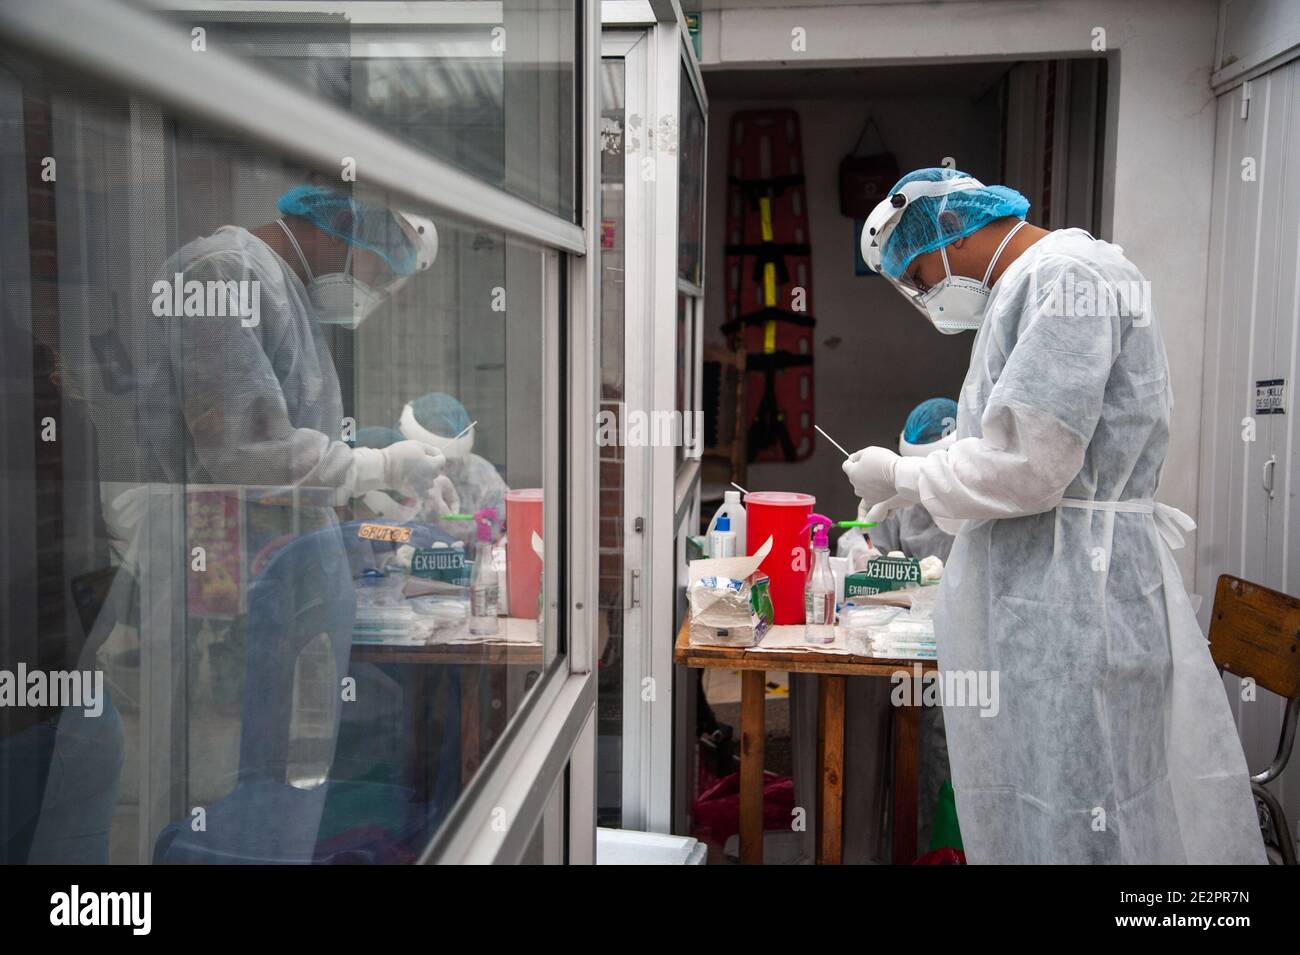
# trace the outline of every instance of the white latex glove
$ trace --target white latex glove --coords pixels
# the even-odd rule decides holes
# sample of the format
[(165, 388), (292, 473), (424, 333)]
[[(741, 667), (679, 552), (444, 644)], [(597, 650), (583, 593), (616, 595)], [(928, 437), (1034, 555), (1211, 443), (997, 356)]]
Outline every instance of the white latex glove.
[(435, 516), (444, 517), (450, 514), (459, 514), (461, 505), (459, 495), (449, 477), (440, 474), (435, 480), (432, 487), (428, 493), (427, 498), (431, 505)]
[(885, 448), (873, 446), (857, 451), (842, 463), (842, 467), (852, 484), (856, 493), (865, 502), (872, 505), (894, 498), (898, 493), (895, 484), (895, 469), (900, 458), (897, 454)]
[(383, 449), (384, 463), (384, 487), (421, 499), (434, 487), (436, 480), (445, 466), (445, 458), (440, 451), (419, 441), (405, 440), (393, 444)]
[(879, 523), (887, 519), (894, 510), (908, 505), (912, 502), (903, 495), (896, 495), (887, 500), (879, 502), (867, 509), (866, 514), (862, 519), (866, 521)]

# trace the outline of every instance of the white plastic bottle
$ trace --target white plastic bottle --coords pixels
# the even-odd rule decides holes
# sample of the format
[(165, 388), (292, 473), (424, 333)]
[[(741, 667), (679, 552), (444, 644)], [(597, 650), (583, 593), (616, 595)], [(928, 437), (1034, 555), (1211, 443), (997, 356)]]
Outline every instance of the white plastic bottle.
[[(728, 517), (731, 531), (735, 536), (735, 556), (747, 556), (746, 512), (741, 500), (739, 491), (729, 490), (724, 493), (724, 503), (715, 513), (709, 524), (706, 534), (711, 535), (714, 531), (719, 518), (724, 515)], [(712, 557), (719, 556), (710, 552), (708, 556)]]
[(728, 514), (720, 514), (714, 527), (708, 536), (708, 554), (710, 558), (730, 558), (737, 556), (737, 536), (730, 528), (730, 520)]

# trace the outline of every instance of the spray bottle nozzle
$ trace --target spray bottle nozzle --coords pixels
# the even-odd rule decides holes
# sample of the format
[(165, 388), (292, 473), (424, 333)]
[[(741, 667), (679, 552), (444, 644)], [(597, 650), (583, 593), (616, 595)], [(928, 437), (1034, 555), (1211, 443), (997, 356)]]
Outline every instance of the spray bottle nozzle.
[(815, 549), (829, 549), (828, 535), (829, 529), (834, 523), (831, 519), (820, 514), (812, 513), (804, 529), (805, 533), (811, 528), (815, 528), (813, 532), (813, 545)]
[(476, 512), (473, 516), (477, 530), (477, 541), (491, 543), (493, 537), (493, 530), (498, 521), (498, 515), (495, 507), (486, 507)]

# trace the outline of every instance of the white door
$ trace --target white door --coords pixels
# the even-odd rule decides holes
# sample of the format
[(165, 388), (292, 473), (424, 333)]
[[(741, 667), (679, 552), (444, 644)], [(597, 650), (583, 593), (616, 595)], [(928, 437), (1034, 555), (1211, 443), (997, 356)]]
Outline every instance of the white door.
[[(1300, 127), (1300, 61), (1294, 61), (1219, 96), (1204, 386), (1196, 591), (1204, 597), (1200, 619), (1207, 624), (1218, 575), (1231, 574), (1292, 594), (1300, 593), (1300, 514), (1297, 510), (1297, 438), (1293, 398), (1297, 369), (1297, 329), (1300, 313), (1300, 157), (1295, 154)], [(1257, 703), (1240, 701), (1235, 678), (1228, 680), (1249, 765), (1254, 773), (1267, 767), (1276, 750), (1284, 701), (1263, 690)], [(1300, 817), (1300, 771), (1295, 763), (1274, 786), (1293, 823)]]

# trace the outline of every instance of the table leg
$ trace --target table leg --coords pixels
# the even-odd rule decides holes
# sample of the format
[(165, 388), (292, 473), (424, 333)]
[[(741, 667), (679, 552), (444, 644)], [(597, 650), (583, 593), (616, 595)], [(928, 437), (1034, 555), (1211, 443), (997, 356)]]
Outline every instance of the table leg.
[(838, 865), (842, 862), (844, 733), (846, 677), (838, 675), (820, 675), (819, 680), (819, 725), (821, 729), (818, 765), (820, 794), (818, 817), (817, 864)]
[(911, 864), (917, 856), (917, 810), (919, 779), (921, 706), (897, 706), (894, 711), (894, 751), (895, 761), (893, 803), (894, 812), (893, 843), (893, 864)]
[(500, 664), (486, 666), (489, 694), (488, 720), (489, 736), (489, 749), (496, 744), (504, 732), (508, 719), (510, 692), (509, 680), (511, 667)]
[(765, 725), (765, 671), (745, 670), (741, 672), (742, 692), (740, 759), (740, 856), (742, 864), (761, 864), (763, 856), (763, 809)]
[(428, 683), (432, 678), (426, 668), (416, 668), (413, 678), (411, 701), (413, 730), (412, 737), (413, 750), (411, 762), (417, 801), (428, 802), (430, 789), (429, 781), (430, 769), (429, 755), (431, 734), (429, 730), (429, 701)]
[(480, 734), (481, 716), (479, 687), (480, 667), (476, 665), (465, 665), (460, 668), (461, 692), (461, 745), (462, 767), (461, 779), (462, 789), (467, 786), (477, 771), (481, 754)]

